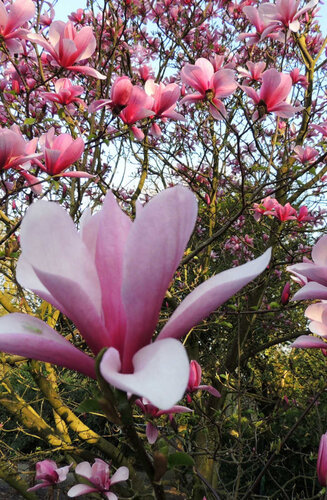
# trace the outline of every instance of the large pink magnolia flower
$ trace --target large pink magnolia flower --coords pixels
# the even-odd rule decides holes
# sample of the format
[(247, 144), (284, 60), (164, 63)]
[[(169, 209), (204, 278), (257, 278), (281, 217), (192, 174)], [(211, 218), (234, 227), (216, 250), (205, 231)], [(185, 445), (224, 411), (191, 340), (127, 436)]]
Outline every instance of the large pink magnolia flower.
[(234, 72), (230, 69), (220, 69), (214, 73), (214, 68), (211, 62), (204, 58), (200, 58), (195, 61), (195, 65), (186, 64), (181, 71), (181, 80), (186, 84), (196, 89), (200, 93), (189, 94), (182, 99), (181, 103), (191, 102), (195, 102), (203, 100), (210, 100), (210, 112), (215, 119), (219, 120), (226, 116), (227, 113), (224, 105), (220, 99), (231, 95), (237, 87), (237, 83), (234, 79)]
[(285, 102), (286, 99), (292, 88), (292, 79), (290, 75), (278, 72), (275, 68), (265, 71), (262, 75), (262, 85), (259, 94), (251, 87), (245, 86), (240, 86), (259, 108), (259, 113), (260, 117), (268, 113), (273, 112), (278, 116), (284, 118), (289, 118), (302, 109), (302, 107), (295, 107)]
[(16, 0), (14, 3), (5, 5), (1, 0), (0, 3), (0, 38), (4, 40), (6, 46), (11, 53), (18, 53), (22, 52), (22, 47), (21, 43), (18, 39), (27, 33), (26, 29), (22, 29), (22, 26), (35, 15), (35, 3), (31, 0)]
[(78, 484), (72, 487), (67, 493), (68, 497), (72, 498), (91, 493), (101, 493), (109, 500), (118, 500), (118, 497), (114, 493), (110, 491), (111, 486), (120, 482), (125, 481), (129, 478), (129, 471), (127, 467), (123, 466), (117, 469), (110, 479), (110, 468), (108, 464), (101, 459), (97, 458), (92, 466), (87, 462), (83, 462), (78, 464), (75, 469), (75, 473), (83, 477), (93, 484), (92, 485)]
[(106, 77), (93, 68), (85, 65), (75, 65), (81, 61), (87, 59), (92, 56), (96, 48), (96, 40), (91, 27), (83, 27), (81, 30), (77, 31), (72, 22), (65, 23), (61, 21), (56, 21), (51, 24), (49, 30), (48, 41), (41, 35), (29, 33), (26, 37), (27, 39), (42, 46), (53, 58), (53, 62), (62, 67), (69, 70), (80, 73), (100, 79), (105, 79)]
[(71, 135), (67, 134), (60, 134), (59, 136), (55, 136), (55, 131), (53, 127), (40, 138), (40, 143), (44, 150), (45, 167), (40, 163), (40, 168), (52, 176), (61, 175), (59, 176), (74, 177), (93, 177), (84, 171), (64, 172), (65, 168), (66, 169), (78, 160), (81, 156), (84, 150), (84, 143), (81, 138), (73, 139)]
[(302, 15), (316, 6), (319, 0), (312, 0), (307, 3), (306, 6), (299, 10), (300, 0), (277, 0), (275, 4), (267, 2), (261, 5), (262, 11), (266, 17), (268, 19), (272, 22), (276, 22), (282, 25), (292, 31), (295, 32), (299, 31), (300, 27), (299, 19)]
[[(263, 271), (270, 260), (270, 249), (255, 260), (221, 273), (205, 281), (182, 301), (156, 339), (152, 342), (164, 296), (177, 268), (196, 221), (197, 205), (195, 197), (188, 189), (179, 186), (161, 192), (143, 207), (139, 205), (134, 223), (119, 207), (112, 192), (107, 194), (101, 211), (92, 216), (89, 212), (84, 214), (79, 233), (65, 209), (54, 203), (40, 201), (29, 207), (22, 223), (20, 238), (22, 253), (18, 262), (16, 275), (19, 283), (52, 304), (73, 321), (95, 356), (104, 348), (108, 348), (101, 359), (100, 368), (103, 378), (116, 388), (145, 398), (160, 409), (169, 409), (183, 396), (189, 377), (189, 362), (183, 345), (177, 340)], [(0, 317), (0, 350), (64, 366), (95, 378), (94, 358), (80, 351), (48, 325), (35, 317), (17, 313)]]
[(71, 465), (58, 468), (58, 467), (55, 461), (46, 459), (46, 460), (41, 461), (36, 464), (36, 481), (41, 481), (41, 483), (35, 485), (26, 491), (35, 491), (39, 489), (48, 487), (62, 482), (66, 480)]

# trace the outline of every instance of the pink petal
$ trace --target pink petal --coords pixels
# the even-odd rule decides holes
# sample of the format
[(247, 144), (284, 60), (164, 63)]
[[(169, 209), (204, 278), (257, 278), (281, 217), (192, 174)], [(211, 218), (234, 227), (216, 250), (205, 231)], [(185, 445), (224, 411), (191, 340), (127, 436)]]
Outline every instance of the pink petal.
[(317, 242), (313, 247), (312, 250), (312, 258), (315, 263), (321, 266), (327, 266), (327, 235), (323, 235)]
[(295, 294), (291, 300), (293, 301), (296, 300), (316, 299), (325, 300), (327, 299), (327, 287), (315, 282), (310, 282), (305, 285), (297, 292)]
[(218, 390), (216, 390), (213, 386), (207, 385), (201, 385), (197, 387), (199, 388), (197, 389), (203, 390), (208, 392), (215, 397), (220, 398), (221, 396), (221, 395)]
[(299, 337), (291, 344), (291, 347), (296, 348), (317, 348), (326, 349), (327, 345), (327, 343), (315, 337), (303, 335)]
[(78, 32), (74, 38), (74, 42), (78, 53), (78, 58), (77, 56), (76, 61), (87, 59), (92, 56), (96, 48), (96, 40), (93, 31), (93, 27), (87, 26), (89, 27), (84, 27)]
[(80, 475), (88, 479), (89, 480), (91, 480), (92, 476), (92, 468), (89, 462), (85, 461), (78, 464), (75, 469), (76, 474)]
[(309, 325), (309, 330), (313, 333), (323, 337), (327, 337), (327, 324), (323, 324), (322, 322), (315, 321), (311, 321)]
[(226, 97), (232, 94), (236, 89), (238, 85), (234, 79), (234, 71), (227, 69), (221, 69), (216, 72), (213, 77), (213, 85), (215, 93), (215, 97), (219, 98)]
[(100, 491), (97, 488), (83, 484), (78, 484), (70, 488), (70, 489), (67, 493), (68, 497), (70, 498), (88, 494), (89, 493), (96, 492)]
[(94, 364), (94, 359), (84, 353), (75, 347), (63, 337), (45, 323), (37, 318), (23, 314), (18, 313), (14, 313), (0, 317), (0, 349), (1, 351), (62, 366), (82, 373), (92, 378), (96, 378)]
[(210, 112), (212, 115), (216, 120), (220, 120), (224, 118), (227, 114), (226, 109), (223, 103), (218, 99), (214, 98), (213, 101), (214, 105), (210, 104), (209, 106)]
[(210, 314), (247, 284), (254, 279), (266, 269), (271, 257), (271, 249), (268, 249), (265, 253), (258, 258), (243, 265), (225, 271), (209, 279), (200, 285), (182, 301), (158, 336), (158, 340), (170, 337), (179, 338), (189, 331), (192, 327), (196, 325)]
[(241, 85), (240, 88), (253, 100), (255, 104), (258, 104), (260, 100), (260, 98), (258, 94), (252, 87), (246, 86)]
[(110, 480), (111, 485), (120, 482), (128, 480), (129, 476), (129, 471), (127, 467), (123, 466), (117, 469), (117, 470), (112, 476)]
[(34, 204), (28, 209), (21, 226), (21, 240), (22, 254), (19, 259), (17, 267), (17, 278), (21, 285), (30, 289), (59, 309), (75, 323), (91, 349), (96, 353), (107, 344), (108, 336), (101, 321), (101, 289), (95, 266), (70, 217), (59, 205), (49, 202), (40, 201)]
[(326, 314), (327, 312), (327, 303), (325, 302), (319, 302), (321, 303), (310, 304), (305, 311), (305, 316), (310, 319), (314, 321), (317, 321), (322, 322), (324, 313)]
[(21, 27), (27, 21), (33, 17), (35, 13), (35, 5), (32, 0), (15, 0), (10, 6), (10, 10), (6, 26), (5, 27), (5, 33), (9, 33), (15, 29)]
[(104, 379), (115, 387), (124, 391), (146, 398), (154, 405), (161, 409), (169, 409), (179, 400), (183, 397), (187, 385), (189, 374), (189, 363), (186, 352), (182, 344), (174, 339), (165, 339), (148, 345), (138, 351), (133, 358), (134, 373), (125, 374), (120, 372), (121, 368), (120, 356), (117, 350), (113, 348), (109, 348), (105, 353), (100, 364), (100, 370)]
[(124, 350), (123, 371), (131, 369), (131, 360), (134, 354), (145, 345), (149, 344), (157, 324), (159, 314), (165, 293), (181, 259), (195, 223), (197, 212), (196, 198), (190, 190), (179, 186), (160, 192), (138, 213), (130, 231), (126, 246), (124, 262), (124, 273), (122, 293), (123, 302), (127, 313), (127, 330)]
[(102, 74), (98, 71), (96, 69), (89, 67), (91, 66), (85, 66), (76, 65), (72, 66), (67, 66), (66, 69), (67, 69), (74, 72), (80, 73), (99, 79), (103, 80), (106, 79), (106, 76)]
[(121, 297), (121, 292), (123, 277), (123, 258), (126, 241), (132, 226), (131, 220), (120, 208), (113, 194), (110, 191), (106, 196), (101, 210), (96, 216), (98, 220), (98, 231), (96, 239), (96, 256), (95, 260), (102, 291), (102, 307), (104, 314), (104, 319), (106, 326), (110, 333), (110, 345), (122, 352), (124, 344), (126, 321), (124, 306)]

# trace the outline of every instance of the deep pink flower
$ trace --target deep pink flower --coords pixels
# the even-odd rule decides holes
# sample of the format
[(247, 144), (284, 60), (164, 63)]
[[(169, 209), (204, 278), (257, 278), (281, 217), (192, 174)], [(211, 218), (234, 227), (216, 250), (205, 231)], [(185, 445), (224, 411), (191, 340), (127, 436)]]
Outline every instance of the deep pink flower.
[(234, 72), (230, 69), (220, 69), (214, 73), (214, 68), (211, 62), (204, 58), (200, 58), (195, 61), (195, 65), (186, 64), (181, 71), (181, 79), (183, 83), (187, 84), (196, 89), (199, 93), (186, 95), (180, 103), (195, 102), (202, 100), (210, 100), (210, 112), (215, 119), (219, 120), (226, 116), (226, 109), (220, 98), (226, 97), (232, 94), (238, 86), (234, 78)]
[(274, 208), (275, 212), (275, 216), (281, 221), (294, 220), (297, 218), (297, 213), (295, 209), (288, 203), (284, 206), (283, 206), (278, 203)]
[(68, 497), (72, 498), (91, 493), (101, 493), (109, 500), (118, 500), (118, 497), (114, 493), (110, 491), (111, 486), (120, 482), (125, 481), (129, 478), (129, 471), (127, 467), (123, 466), (117, 469), (110, 479), (110, 468), (108, 464), (102, 460), (97, 458), (92, 466), (87, 462), (83, 462), (77, 465), (75, 469), (75, 473), (83, 477), (93, 484), (92, 485), (78, 484), (72, 487), (67, 493)]
[[(73, 321), (94, 354), (107, 347), (100, 365), (102, 376), (115, 387), (132, 394), (145, 397), (160, 409), (169, 409), (183, 396), (189, 379), (189, 362), (183, 345), (177, 340), (258, 275), (267, 267), (270, 257), (270, 250), (255, 260), (223, 272), (205, 281), (181, 302), (154, 342), (152, 342), (164, 296), (182, 257), (197, 218), (197, 205), (195, 197), (188, 189), (177, 186), (163, 191), (152, 199), (143, 207), (139, 205), (134, 223), (119, 207), (112, 192), (107, 194), (101, 211), (92, 216), (88, 211), (82, 219), (79, 233), (67, 213), (60, 205), (43, 201), (31, 204), (22, 222), (20, 237), (22, 252), (18, 262), (16, 275), (19, 283), (52, 304)], [(95, 378), (94, 358), (80, 351), (47, 324), (34, 317), (17, 313), (0, 317), (0, 350), (60, 365)]]
[(280, 73), (275, 68), (265, 71), (262, 75), (262, 85), (259, 94), (251, 87), (245, 86), (240, 86), (259, 108), (259, 117), (263, 116), (268, 113), (273, 112), (278, 116), (284, 118), (289, 118), (302, 109), (302, 107), (295, 107), (285, 102), (286, 99), (292, 88), (292, 79), (288, 74)]
[(275, 207), (279, 204), (277, 200), (268, 196), (262, 200), (260, 204), (254, 203), (253, 207), (255, 220), (258, 221), (260, 220), (262, 215), (275, 215)]
[[(180, 96), (180, 89), (175, 83), (164, 85), (163, 83), (157, 84), (152, 79), (148, 79), (145, 84), (145, 90), (146, 94), (153, 98), (153, 102), (152, 109), (156, 118), (164, 119), (169, 118), (175, 120), (184, 120), (184, 116), (174, 110), (174, 109)], [(153, 135), (160, 136), (161, 134), (161, 130), (157, 124), (152, 124), (157, 126), (152, 128)]]
[(301, 223), (301, 222), (312, 221), (316, 218), (310, 215), (309, 214), (308, 208), (305, 206), (301, 206), (299, 210), (299, 212), (296, 217), (297, 221)]
[(326, 433), (321, 436), (319, 448), (318, 452), (317, 465), (317, 472), (318, 480), (321, 486), (327, 486), (327, 433)]
[(89, 106), (89, 112), (93, 113), (101, 109), (105, 106), (110, 107), (115, 114), (119, 114), (122, 109), (127, 106), (131, 96), (133, 88), (133, 85), (129, 77), (125, 76), (117, 77), (114, 82), (111, 89), (111, 99), (103, 99), (95, 101)]
[(42, 96), (48, 100), (59, 103), (64, 106), (68, 105), (72, 103), (77, 103), (83, 105), (85, 104), (83, 100), (77, 97), (84, 92), (84, 88), (81, 86), (73, 85), (69, 78), (63, 78), (57, 80), (54, 85), (55, 87), (55, 93), (47, 92), (42, 93)]
[(31, 0), (17, 0), (12, 3), (6, 5), (0, 0), (0, 36), (4, 41), (8, 49), (12, 54), (22, 52), (22, 47), (21, 42), (17, 40), (27, 33), (27, 30), (21, 28), (25, 23), (35, 15), (35, 3)]
[(40, 167), (51, 176), (57, 176), (57, 175), (69, 177), (92, 177), (84, 171), (67, 172), (63, 172), (80, 158), (84, 150), (84, 143), (81, 138), (73, 139), (71, 135), (67, 134), (60, 134), (59, 136), (55, 136), (55, 131), (53, 127), (40, 138), (40, 143), (44, 150), (45, 167), (40, 163)]
[(291, 75), (293, 85), (297, 84), (298, 82), (303, 88), (307, 88), (308, 86), (308, 81), (306, 76), (305, 75), (301, 75), (300, 72), (299, 68), (294, 68), (290, 73), (290, 77)]
[(202, 376), (202, 372), (201, 367), (197, 361), (191, 359), (190, 366), (190, 372), (188, 384), (186, 391), (187, 393), (187, 401), (190, 402), (191, 400), (190, 394), (198, 391), (199, 390), (203, 390), (208, 392), (212, 395), (216, 397), (221, 397), (220, 393), (213, 387), (209, 385), (200, 385)]
[(127, 105), (120, 113), (119, 116), (127, 125), (131, 125), (131, 129), (135, 136), (139, 140), (143, 140), (144, 134), (141, 129), (133, 125), (136, 122), (145, 118), (153, 115), (152, 107), (153, 105), (153, 98), (147, 95), (142, 88), (134, 85)]
[(158, 430), (156, 426), (152, 420), (160, 417), (163, 415), (168, 415), (171, 420), (174, 414), (179, 413), (188, 413), (193, 411), (191, 409), (183, 406), (176, 405), (172, 407), (167, 410), (161, 410), (152, 404), (144, 398), (142, 399), (138, 399), (134, 402), (141, 410), (143, 414), (147, 417), (151, 419), (151, 421), (148, 421), (146, 427), (146, 435), (149, 443), (153, 445), (156, 441), (158, 436)]
[(31, 161), (36, 160), (43, 155), (35, 153), (37, 142), (36, 138), (28, 142), (25, 141), (19, 129), (19, 127), (14, 125), (9, 129), (0, 129), (0, 170), (7, 170), (11, 167), (17, 171), (26, 179), (27, 183), (36, 194), (40, 194), (42, 192), (42, 188), (39, 179), (28, 172)]
[(46, 459), (46, 460), (41, 461), (36, 464), (36, 481), (41, 481), (41, 483), (34, 486), (28, 489), (27, 491), (35, 491), (41, 488), (45, 488), (62, 482), (66, 480), (71, 465), (58, 468), (58, 467), (55, 461)]
[(87, 59), (92, 56), (96, 48), (96, 40), (91, 27), (83, 27), (81, 30), (77, 31), (72, 22), (65, 23), (61, 21), (54, 21), (51, 25), (49, 29), (48, 41), (41, 35), (31, 33), (27, 35), (27, 39), (42, 46), (52, 57), (58, 65), (69, 70), (80, 73), (100, 79), (105, 79), (106, 77), (93, 68), (85, 65), (75, 65), (81, 61)]

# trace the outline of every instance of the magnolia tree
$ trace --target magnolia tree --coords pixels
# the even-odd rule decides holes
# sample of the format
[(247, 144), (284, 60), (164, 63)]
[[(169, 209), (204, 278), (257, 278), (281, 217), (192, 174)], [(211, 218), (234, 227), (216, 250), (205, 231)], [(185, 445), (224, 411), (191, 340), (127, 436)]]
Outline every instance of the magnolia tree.
[[(324, 409), (324, 341), (316, 337), (299, 337), (293, 347), (317, 349), (313, 351), (291, 351), (289, 343), (307, 328), (301, 305), (288, 300), (320, 300), (305, 309), (312, 333), (327, 337), (327, 241), (325, 236), (311, 249), (325, 225), (327, 106), (326, 84), (327, 40), (321, 36), (318, 0), (304, 4), (291, 0), (259, 3), (255, 0), (198, 2), (187, 0), (89, 2), (71, 14), (66, 22), (56, 20), (55, 5), (41, 0), (0, 1), (1, 101), (0, 109), (1, 241), (0, 349), (2, 353), (0, 402), (3, 434), (1, 449), (12, 461), (0, 467), (0, 476), (27, 498), (36, 498), (35, 490), (64, 488), (68, 497), (91, 495), (112, 500), (119, 498), (249, 498), (256, 494), (271, 498), (289, 498), (295, 493), (312, 499), (327, 482), (326, 434), (319, 448), (317, 481), (312, 463), (316, 442), (327, 426), (327, 415)], [(298, 429), (303, 431), (314, 407), (320, 427), (306, 441), (296, 438)], [(17, 473), (17, 461), (37, 462), (35, 482)], [(69, 471), (75, 471), (74, 485), (65, 486)], [(289, 462), (303, 463), (301, 477)]]

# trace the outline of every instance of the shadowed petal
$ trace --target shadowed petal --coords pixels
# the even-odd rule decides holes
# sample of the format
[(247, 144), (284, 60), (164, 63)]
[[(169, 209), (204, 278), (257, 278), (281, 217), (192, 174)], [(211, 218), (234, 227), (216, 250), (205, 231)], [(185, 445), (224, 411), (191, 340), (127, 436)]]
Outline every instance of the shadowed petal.
[(157, 338), (162, 339), (170, 337), (179, 338), (190, 330), (195, 325), (205, 318), (227, 300), (266, 269), (271, 257), (271, 249), (268, 249), (263, 255), (256, 259), (245, 264), (225, 271), (209, 279), (197, 287), (192, 293), (187, 296), (177, 308)]
[(292, 348), (319, 348), (326, 349), (327, 345), (327, 343), (317, 338), (316, 337), (303, 335), (303, 336), (298, 337), (291, 345)]
[(78, 371), (90, 377), (95, 378), (94, 359), (84, 353), (75, 347), (63, 337), (45, 323), (37, 318), (23, 314), (18, 313), (14, 313), (0, 318), (0, 350), (8, 353), (26, 357), (54, 364)]
[(291, 300), (293, 301), (296, 300), (316, 299), (327, 300), (327, 287), (315, 282), (309, 282), (309, 283), (305, 285), (297, 292), (295, 294)]
[(186, 352), (182, 344), (174, 339), (165, 339), (148, 345), (138, 351), (133, 358), (134, 373), (128, 374), (120, 374), (121, 364), (118, 351), (113, 348), (109, 348), (105, 353), (100, 364), (100, 370), (104, 379), (115, 387), (124, 391), (146, 398), (154, 405), (161, 409), (169, 409), (179, 400), (183, 397), (188, 382), (189, 374), (189, 363)]
[(82, 495), (86, 495), (86, 494), (99, 491), (98, 488), (97, 488), (83, 484), (78, 484), (70, 488), (70, 489), (67, 494), (70, 498), (76, 497)]

